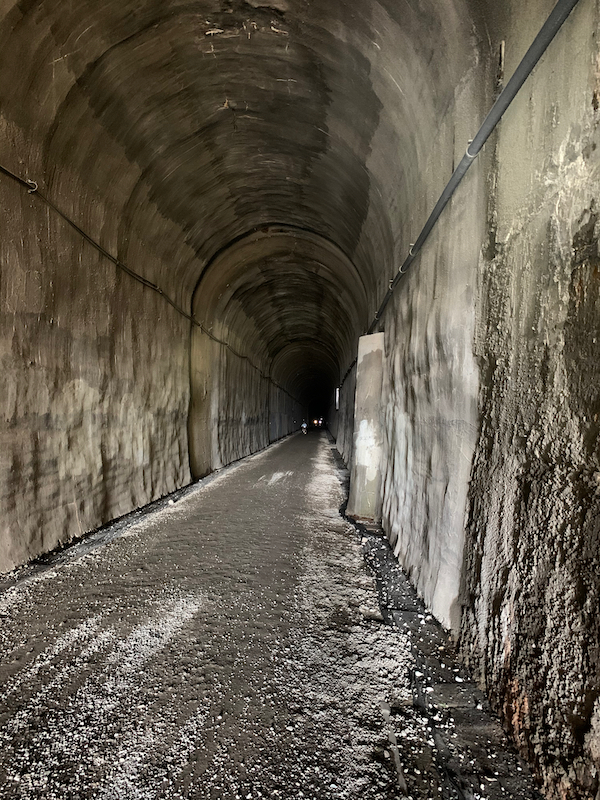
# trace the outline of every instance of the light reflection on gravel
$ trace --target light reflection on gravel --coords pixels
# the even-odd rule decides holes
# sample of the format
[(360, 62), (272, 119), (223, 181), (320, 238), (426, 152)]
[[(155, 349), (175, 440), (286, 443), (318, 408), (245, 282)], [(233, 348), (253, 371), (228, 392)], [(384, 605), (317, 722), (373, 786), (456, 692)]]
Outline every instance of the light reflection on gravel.
[[(163, 504), (162, 510), (142, 516), (58, 556), (44, 571), (20, 571), (25, 577), (0, 594), (0, 797), (7, 800), (253, 800), (266, 797), (287, 800), (389, 800), (400, 797), (453, 800), (459, 797), (438, 761), (440, 752), (461, 766), (469, 751), (454, 745), (454, 718), (429, 705), (430, 680), (417, 667), (410, 636), (424, 642), (433, 624), (418, 604), (406, 612), (399, 627), (391, 625), (384, 595), (385, 624), (373, 576), (365, 566), (361, 537), (338, 513), (344, 494), (326, 437), (301, 436), (282, 442)], [(462, 797), (492, 797), (474, 770), (468, 793)], [(373, 564), (383, 561), (382, 545), (373, 539), (367, 556)], [(455, 681), (455, 669), (442, 664), (439, 680)], [(390, 587), (398, 594), (402, 577), (394, 566)], [(415, 685), (422, 684), (423, 703), (415, 705)], [(485, 779), (496, 781), (496, 762)]]
[(99, 548), (89, 548), (17, 583), (0, 594), (1, 634), (0, 793), (3, 798), (150, 800), (157, 798), (385, 798), (397, 795), (397, 781), (381, 707), (405, 683), (409, 657), (401, 633), (381, 624), (373, 580), (365, 569), (358, 536), (337, 513), (343, 497), (326, 441), (301, 437), (252, 458), (162, 510), (138, 520)]

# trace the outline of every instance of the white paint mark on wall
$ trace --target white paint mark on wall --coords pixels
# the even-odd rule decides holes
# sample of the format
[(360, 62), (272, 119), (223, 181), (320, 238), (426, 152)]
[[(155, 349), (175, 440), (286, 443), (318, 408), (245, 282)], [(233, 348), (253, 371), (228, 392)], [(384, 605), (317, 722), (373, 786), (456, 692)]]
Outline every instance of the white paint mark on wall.
[(375, 480), (378, 476), (381, 454), (381, 445), (379, 441), (379, 435), (372, 420), (363, 419), (360, 422), (358, 435), (356, 441), (356, 461), (360, 466), (364, 466), (366, 470), (365, 478), (369, 481)]

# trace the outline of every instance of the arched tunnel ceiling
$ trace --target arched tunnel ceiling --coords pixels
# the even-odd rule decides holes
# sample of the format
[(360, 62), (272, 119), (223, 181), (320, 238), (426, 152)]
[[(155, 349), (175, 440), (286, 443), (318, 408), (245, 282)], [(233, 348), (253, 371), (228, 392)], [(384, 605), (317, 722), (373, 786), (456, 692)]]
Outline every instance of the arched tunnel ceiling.
[[(330, 241), (309, 232), (279, 225), (266, 227), (236, 241), (207, 265), (196, 287), (193, 306), (194, 315), (211, 334), (226, 340), (238, 335), (241, 349), (263, 355), (273, 378), (294, 393), (304, 395), (315, 382), (330, 389), (339, 381), (340, 363), (350, 358), (355, 340), (368, 321), (367, 293), (361, 275), (346, 255)], [(312, 372), (319, 375), (318, 382), (311, 377)]]
[[(401, 212), (426, 156), (422, 139), (434, 136), (436, 115), (449, 105), (456, 85), (473, 56), (472, 21), (464, 0), (351, 1), (309, 0), (196, 0), (92, 0), (75, 3), (22, 0), (6, 14), (0, 46), (0, 62), (22, 64), (20, 79), (7, 89), (6, 113), (16, 116), (19, 126), (43, 143), (41, 159), (46, 191), (69, 209), (68, 195), (79, 190), (72, 176), (85, 176), (89, 196), (81, 200), (77, 218), (93, 236), (97, 197), (115, 206), (122, 221), (117, 247), (119, 257), (138, 271), (136, 240), (148, 241), (164, 262), (162, 274), (148, 276), (188, 306), (197, 283), (196, 303), (205, 289), (219, 307), (202, 311), (235, 338), (245, 338), (252, 326), (253, 346), (296, 386), (307, 383), (279, 354), (298, 355), (305, 375), (311, 347), (315, 370), (335, 382), (352, 357), (355, 345), (393, 272), (398, 249), (407, 245), (397, 234), (406, 225)], [(286, 234), (275, 238), (286, 247), (265, 248), (264, 238), (248, 235), (275, 224), (287, 225)], [(236, 266), (217, 256), (241, 238), (245, 241)]]

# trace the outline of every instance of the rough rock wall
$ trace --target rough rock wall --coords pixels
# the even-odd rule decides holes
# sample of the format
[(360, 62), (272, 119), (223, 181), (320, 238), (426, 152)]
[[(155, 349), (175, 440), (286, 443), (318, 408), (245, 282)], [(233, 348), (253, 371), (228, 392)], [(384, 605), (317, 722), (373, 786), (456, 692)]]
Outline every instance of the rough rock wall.
[[(599, 186), (600, 60), (596, 35), (600, 21), (597, 4), (581, 1), (501, 124), (497, 144), (491, 238), (482, 269), (476, 346), (483, 380), (480, 398), (482, 421), (470, 491), (462, 646), (466, 659), (478, 670), (494, 704), (510, 727), (523, 753), (536, 763), (547, 798), (587, 800), (598, 797), (600, 764), (600, 549), (600, 277), (598, 191)], [(520, 26), (505, 27), (508, 75), (536, 31), (536, 18), (545, 16), (547, 3), (536, 3)]]
[(302, 420), (302, 408), (289, 393), (283, 390), (280, 386), (270, 383), (269, 388), (269, 441), (274, 442), (298, 430)]
[[(189, 324), (160, 297), (117, 269), (37, 197), (2, 175), (0, 179), (0, 411), (0, 571), (5, 571), (189, 482), (186, 423), (189, 398)], [(64, 59), (57, 57), (44, 23), (31, 24), (23, 38), (18, 35), (23, 10), (6, 6), (0, 30), (0, 164), (24, 178), (35, 179), (43, 193), (112, 253), (150, 279), (165, 284), (167, 270), (191, 257), (189, 248), (178, 242), (176, 227), (163, 218), (145, 194), (140, 171), (93, 116)], [(173, 297), (180, 302), (186, 286), (173, 287)], [(43, 57), (33, 58), (36, 46), (42, 47)], [(55, 122), (60, 108), (64, 125)]]
[(269, 444), (269, 382), (245, 361), (221, 347), (222, 352), (213, 370), (215, 377), (213, 390), (215, 415), (213, 421), (215, 435), (213, 439), (215, 449), (213, 469), (218, 468), (251, 453), (264, 448)]

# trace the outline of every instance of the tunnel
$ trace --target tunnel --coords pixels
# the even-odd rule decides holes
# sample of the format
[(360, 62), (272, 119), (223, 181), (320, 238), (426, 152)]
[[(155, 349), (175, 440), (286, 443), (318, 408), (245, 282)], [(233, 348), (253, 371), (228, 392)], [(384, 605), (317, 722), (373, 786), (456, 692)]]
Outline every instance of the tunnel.
[[(376, 521), (420, 596), (452, 636), (463, 659), (552, 800), (597, 800), (600, 795), (600, 352), (598, 213), (600, 110), (599, 7), (594, 0), (575, 1), (475, 159), (468, 147), (554, 8), (553, 0), (502, 3), (478, 0), (5, 0), (0, 11), (0, 330), (2, 377), (0, 572), (8, 572), (299, 431), (302, 422), (323, 419), (346, 465), (355, 462), (361, 342), (379, 335), (381, 378), (375, 391), (380, 441)], [(416, 254), (422, 227), (466, 153), (469, 169)]]

